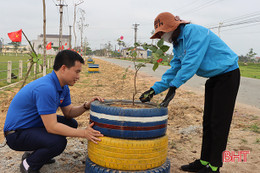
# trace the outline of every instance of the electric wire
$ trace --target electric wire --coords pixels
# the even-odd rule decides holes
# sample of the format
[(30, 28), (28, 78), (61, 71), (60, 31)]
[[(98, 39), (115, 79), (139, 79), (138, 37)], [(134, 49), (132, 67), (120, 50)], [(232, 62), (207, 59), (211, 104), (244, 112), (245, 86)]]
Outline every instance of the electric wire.
[(188, 9), (185, 11), (180, 14), (186, 14), (184, 15), (196, 12), (202, 9), (217, 3), (221, 1), (224, 1), (222, 0), (211, 0), (206, 2), (205, 2), (199, 5), (194, 7), (195, 8)]

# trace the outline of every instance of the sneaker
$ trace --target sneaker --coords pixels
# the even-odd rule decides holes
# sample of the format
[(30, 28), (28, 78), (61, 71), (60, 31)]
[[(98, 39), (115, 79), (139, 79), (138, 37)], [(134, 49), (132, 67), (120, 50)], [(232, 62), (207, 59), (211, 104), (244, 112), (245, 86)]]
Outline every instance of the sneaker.
[(31, 171), (30, 166), (28, 170), (26, 170), (23, 164), (23, 160), (22, 163), (20, 165), (20, 169), (21, 173), (40, 173), (40, 171), (38, 170), (32, 170)]
[[(22, 156), (22, 161), (28, 157), (30, 157), (28, 156), (32, 153), (30, 152), (26, 151), (28, 152), (24, 152), (24, 154)], [(53, 159), (51, 159), (44, 164), (50, 164), (55, 163), (55, 159), (51, 158)]]
[(208, 165), (196, 173), (221, 173), (219, 172), (219, 168), (216, 170), (218, 171), (213, 171)]
[(195, 160), (194, 162), (190, 163), (187, 165), (180, 166), (182, 167), (180, 169), (184, 171), (191, 172), (195, 172), (199, 171), (207, 166), (202, 165), (199, 159)]

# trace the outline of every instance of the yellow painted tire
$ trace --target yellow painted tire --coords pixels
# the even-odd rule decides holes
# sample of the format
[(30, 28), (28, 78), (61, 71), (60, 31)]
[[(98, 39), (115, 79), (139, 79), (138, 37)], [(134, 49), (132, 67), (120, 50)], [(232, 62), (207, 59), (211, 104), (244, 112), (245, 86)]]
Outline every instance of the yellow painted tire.
[(102, 141), (97, 144), (95, 144), (89, 140), (88, 145), (88, 155), (91, 161), (103, 167), (119, 170), (125, 170), (129, 171), (140, 170), (145, 170), (155, 168), (160, 166), (165, 163), (167, 155), (168, 140), (168, 136), (164, 135), (166, 136), (152, 139), (136, 140), (132, 140), (115, 138), (107, 137), (101, 137)]

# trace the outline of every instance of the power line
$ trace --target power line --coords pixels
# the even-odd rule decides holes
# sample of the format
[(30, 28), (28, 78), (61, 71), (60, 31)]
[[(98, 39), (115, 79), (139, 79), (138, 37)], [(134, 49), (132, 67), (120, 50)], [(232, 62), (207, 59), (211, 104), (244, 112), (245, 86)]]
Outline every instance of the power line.
[[(251, 24), (249, 24), (246, 26), (239, 27), (230, 29), (226, 29), (222, 30), (222, 32), (226, 31), (239, 29), (248, 27), (252, 27), (252, 25), (255, 26), (255, 25), (259, 25), (260, 23), (255, 23), (257, 24), (253, 23)], [(254, 33), (260, 33), (260, 32), (250, 32), (251, 34)]]
[(194, 8), (187, 10), (181, 13), (181, 14), (185, 13), (185, 14), (189, 13), (193, 13), (198, 11), (202, 9), (212, 5), (220, 1), (224, 1), (222, 0), (212, 0), (205, 2), (199, 5), (194, 7)]
[(246, 18), (252, 17), (260, 15), (260, 11), (255, 12), (251, 13), (236, 17), (224, 20), (223, 22), (227, 22), (239, 20)]
[(181, 7), (176, 10), (177, 11), (187, 8), (190, 6), (192, 6), (194, 4), (200, 4), (198, 2), (201, 0), (196, 1), (198, 0), (196, 0), (190, 3), (191, 2), (189, 2), (185, 4)]
[[(250, 23), (258, 22), (260, 18), (260, 12), (256, 12), (248, 14), (247, 14), (233, 18), (228, 19), (224, 20), (222, 20), (224, 21), (219, 23), (222, 23), (221, 27), (225, 27), (230, 26), (243, 24)], [(214, 29), (219, 27), (220, 26), (219, 24), (215, 24), (215, 25), (208, 26), (209, 29)]]
[(221, 25), (222, 26), (218, 25), (220, 26), (209, 27), (209, 29), (213, 29), (221, 27), (227, 27), (239, 25), (246, 24), (251, 24), (260, 22), (260, 17), (255, 17), (257, 18), (253, 18), (239, 21), (235, 22), (225, 23), (220, 23)]

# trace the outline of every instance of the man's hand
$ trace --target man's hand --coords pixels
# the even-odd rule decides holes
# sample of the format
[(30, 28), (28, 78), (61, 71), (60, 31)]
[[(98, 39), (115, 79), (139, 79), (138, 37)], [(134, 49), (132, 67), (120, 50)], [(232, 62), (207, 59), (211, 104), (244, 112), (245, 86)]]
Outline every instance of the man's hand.
[(167, 107), (170, 101), (174, 98), (175, 94), (175, 90), (178, 88), (175, 87), (170, 87), (168, 92), (165, 98), (161, 104), (160, 103), (160, 107)]
[(86, 128), (84, 132), (84, 136), (86, 139), (91, 141), (95, 143), (96, 145), (97, 143), (97, 142), (101, 141), (101, 139), (97, 137), (103, 137), (103, 133), (102, 135), (99, 131), (97, 131), (92, 128), (94, 124), (94, 122), (90, 124), (89, 127)]
[(146, 91), (139, 97), (140, 101), (144, 103), (145, 102), (149, 102), (152, 98), (155, 93), (155, 91), (151, 88), (147, 91)]
[(95, 101), (96, 100), (101, 101), (99, 102), (104, 102), (104, 99), (98, 96), (97, 96), (93, 98), (88, 102), (85, 102), (84, 105), (85, 110), (86, 109), (90, 109), (91, 102)]

